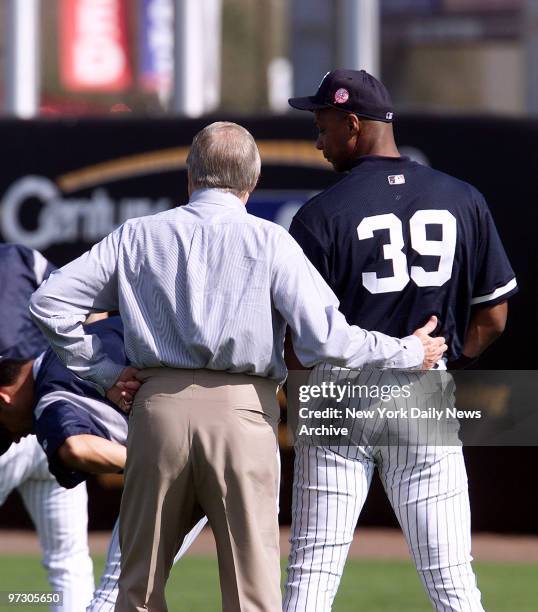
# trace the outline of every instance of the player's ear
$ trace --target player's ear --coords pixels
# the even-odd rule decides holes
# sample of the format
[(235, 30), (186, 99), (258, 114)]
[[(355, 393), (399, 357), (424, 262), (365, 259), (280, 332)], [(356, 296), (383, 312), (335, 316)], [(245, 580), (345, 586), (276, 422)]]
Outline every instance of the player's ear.
[(351, 135), (356, 135), (359, 133), (360, 129), (360, 121), (356, 114), (348, 113), (347, 118), (347, 124)]
[(0, 387), (0, 408), (2, 404), (4, 404), (8, 405), (12, 403), (12, 399), (10, 394), (2, 387)]

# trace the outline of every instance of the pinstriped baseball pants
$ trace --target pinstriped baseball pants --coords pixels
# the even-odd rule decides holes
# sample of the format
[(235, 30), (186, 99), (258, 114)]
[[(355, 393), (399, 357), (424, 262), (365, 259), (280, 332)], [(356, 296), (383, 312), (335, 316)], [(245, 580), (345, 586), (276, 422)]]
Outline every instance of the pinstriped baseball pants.
[(85, 484), (81, 484), (73, 489), (65, 489), (59, 486), (49, 471), (46, 456), (39, 445), (35, 436), (28, 436), (10, 448), (0, 459), (0, 506), (13, 489), (17, 488), (37, 530), (43, 553), (43, 565), (47, 571), (49, 583), (52, 590), (63, 592), (63, 605), (53, 607), (54, 612), (84, 612), (91, 599), (94, 586), (92, 561), (89, 554), (87, 538), (87, 493)]
[[(310, 446), (296, 448), (291, 545), (283, 609), (287, 612), (323, 612), (331, 610), (360, 513), (365, 501), (376, 464), (384, 487), (404, 533), (412, 557), (435, 611), (479, 612), (483, 610), (471, 563), (470, 515), (466, 473), (461, 448), (435, 447), (418, 449), (417, 455), (402, 457), (405, 449), (385, 447), (386, 452), (367, 457), (359, 453), (354, 458), (344, 457), (329, 448)], [(360, 595), (357, 603), (360, 610)]]
[[(287, 612), (325, 612), (331, 610), (357, 523), (376, 469), (405, 536), (411, 556), (434, 609), (445, 612), (483, 612), (481, 597), (471, 565), (470, 511), (467, 476), (461, 445), (426, 444), (430, 439), (418, 430), (425, 425), (436, 428), (429, 422), (396, 421), (394, 426), (376, 418), (359, 424), (357, 438), (365, 444), (330, 446), (296, 443), (292, 511), (291, 546), (283, 608)], [(402, 377), (419, 387), (412, 401), (428, 404), (434, 400), (442, 404), (447, 400), (435, 394), (435, 390), (446, 391), (445, 382), (421, 374), (403, 373)], [(312, 372), (310, 384), (341, 377), (337, 369), (322, 369)], [(444, 421), (434, 433), (440, 433), (444, 443), (457, 437), (457, 424)], [(386, 381), (387, 373), (373, 373), (374, 382)], [(347, 371), (354, 381), (363, 375)], [(360, 609), (360, 594), (357, 595), (357, 609)]]

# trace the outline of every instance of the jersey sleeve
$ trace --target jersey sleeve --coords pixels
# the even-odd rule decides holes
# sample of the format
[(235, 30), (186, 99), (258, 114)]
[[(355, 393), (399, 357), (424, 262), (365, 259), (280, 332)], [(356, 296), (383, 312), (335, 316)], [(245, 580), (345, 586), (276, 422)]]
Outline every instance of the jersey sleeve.
[(319, 272), (326, 282), (330, 283), (330, 270), (329, 255), (326, 249), (322, 244), (320, 239), (297, 215), (292, 221), (289, 232), (290, 234), (300, 246), (305, 254), (313, 265)]
[(516, 278), (496, 228), (494, 221), (487, 205), (483, 202), (480, 211), (479, 236), (477, 258), (477, 265), (473, 288), (471, 305), (476, 306), (492, 306), (504, 301), (518, 291)]
[(58, 450), (69, 437), (77, 435), (94, 435), (107, 438), (104, 432), (96, 426), (89, 416), (66, 401), (56, 401), (47, 404), (41, 413), (39, 403), (36, 407), (36, 412), (40, 413), (39, 417), (35, 419), (34, 428), (39, 443), (47, 456), (50, 471), (61, 486), (68, 489), (76, 486), (88, 477), (89, 473), (71, 469), (62, 462), (58, 456)]

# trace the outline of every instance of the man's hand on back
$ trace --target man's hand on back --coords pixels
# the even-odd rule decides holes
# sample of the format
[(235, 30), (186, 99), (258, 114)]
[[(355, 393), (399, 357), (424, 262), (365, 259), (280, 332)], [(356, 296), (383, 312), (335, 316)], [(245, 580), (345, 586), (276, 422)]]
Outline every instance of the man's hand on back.
[(422, 342), (424, 349), (424, 354), (423, 369), (431, 369), (448, 349), (448, 348), (443, 337), (431, 337), (430, 335), (435, 329), (437, 327), (438, 321), (437, 317), (431, 316), (427, 323), (422, 327), (417, 329), (413, 335), (417, 336)]
[(129, 366), (124, 369), (115, 383), (106, 393), (107, 399), (115, 404), (123, 411), (127, 413), (129, 412), (135, 395), (141, 385), (140, 381), (137, 380), (136, 375), (139, 371), (135, 368)]

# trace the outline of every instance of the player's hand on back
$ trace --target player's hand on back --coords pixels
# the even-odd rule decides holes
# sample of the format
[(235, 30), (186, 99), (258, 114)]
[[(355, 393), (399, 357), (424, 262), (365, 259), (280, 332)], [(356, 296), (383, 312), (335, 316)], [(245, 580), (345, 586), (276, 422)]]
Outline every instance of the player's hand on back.
[(136, 374), (140, 371), (135, 368), (129, 366), (124, 369), (115, 383), (106, 393), (107, 399), (115, 404), (125, 413), (129, 413), (135, 396), (142, 383), (136, 378)]
[(437, 316), (431, 316), (427, 323), (422, 327), (417, 329), (413, 335), (417, 336), (422, 342), (424, 350), (424, 354), (423, 369), (431, 369), (441, 358), (448, 348), (443, 337), (433, 337), (429, 335), (436, 329), (438, 322)]

